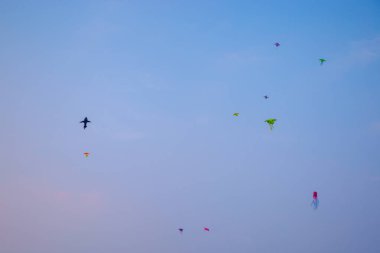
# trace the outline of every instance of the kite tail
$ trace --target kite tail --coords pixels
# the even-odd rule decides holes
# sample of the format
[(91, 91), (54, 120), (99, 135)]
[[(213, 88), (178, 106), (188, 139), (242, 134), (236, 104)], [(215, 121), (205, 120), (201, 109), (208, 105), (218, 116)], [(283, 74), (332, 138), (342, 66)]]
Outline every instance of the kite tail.
[(318, 199), (315, 199), (311, 202), (311, 206), (314, 208), (312, 209), (317, 209), (319, 205), (319, 200)]

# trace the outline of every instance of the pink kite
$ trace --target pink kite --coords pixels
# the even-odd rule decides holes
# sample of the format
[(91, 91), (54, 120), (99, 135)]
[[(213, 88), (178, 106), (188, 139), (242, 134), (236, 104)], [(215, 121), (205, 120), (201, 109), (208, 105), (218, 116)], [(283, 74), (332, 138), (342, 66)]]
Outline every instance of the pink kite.
[(319, 205), (318, 193), (317, 192), (313, 192), (313, 200), (311, 204), (314, 209), (317, 209)]

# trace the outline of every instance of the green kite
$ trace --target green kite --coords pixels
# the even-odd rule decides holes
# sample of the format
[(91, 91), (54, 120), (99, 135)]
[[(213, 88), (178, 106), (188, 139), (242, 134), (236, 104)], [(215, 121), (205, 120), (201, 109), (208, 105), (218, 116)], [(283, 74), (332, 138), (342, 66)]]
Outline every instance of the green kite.
[(324, 65), (322, 64), (327, 61), (326, 59), (322, 58), (320, 60), (319, 58), (320, 64), (320, 65)]
[(275, 123), (277, 119), (272, 118), (270, 119), (265, 120), (266, 124), (267, 122), (270, 128), (270, 130), (272, 130), (274, 126), (274, 122)]
[(239, 116), (240, 113), (234, 113), (233, 116)]

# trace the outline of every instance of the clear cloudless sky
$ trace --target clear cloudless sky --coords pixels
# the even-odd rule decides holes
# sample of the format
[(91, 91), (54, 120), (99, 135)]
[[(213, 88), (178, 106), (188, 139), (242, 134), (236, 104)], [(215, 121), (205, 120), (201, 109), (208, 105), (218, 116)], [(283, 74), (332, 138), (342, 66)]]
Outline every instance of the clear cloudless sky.
[[(161, 0), (80, 0), (76, 1), (26, 0), (1, 0), (0, 5), (0, 253), (7, 253), (267, 253), (380, 253), (380, 0), (304, 0), (286, 1), (256, 0)], [(313, 191), (318, 191), (321, 206), (315, 211), (310, 205)], [(278, 119), (272, 132), (264, 121), (269, 118)], [(91, 122), (85, 131), (79, 123), (86, 115)], [(319, 58), (328, 59), (321, 67)], [(277, 41), (282, 44), (277, 49), (273, 44)], [(181, 227), (185, 229), (182, 235), (177, 231)], [(239, 111), (240, 117), (231, 116)], [(91, 153), (87, 159), (83, 152)]]

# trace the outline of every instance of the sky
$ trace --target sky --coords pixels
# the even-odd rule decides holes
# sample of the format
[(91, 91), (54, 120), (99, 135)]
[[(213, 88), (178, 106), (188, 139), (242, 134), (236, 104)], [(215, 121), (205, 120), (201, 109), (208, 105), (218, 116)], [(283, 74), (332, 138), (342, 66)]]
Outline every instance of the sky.
[[(380, 252), (380, 15), (380, 0), (296, 0), (292, 1), (250, 0), (171, 0), (90, 0), (62, 1), (0, 0), (0, 252), (9, 253), (217, 253), (298, 253), (375, 253)], [(318, 192), (320, 206), (316, 211), (310, 206), (313, 190)], [(272, 132), (264, 121), (269, 118), (277, 118)], [(85, 116), (91, 121), (86, 129), (79, 123)], [(327, 60), (323, 65), (318, 64), (321, 57)], [(182, 236), (177, 228), (184, 228)], [(87, 159), (83, 152), (91, 153)], [(238, 111), (239, 117), (231, 116)]]

